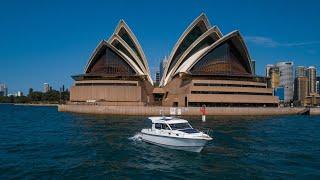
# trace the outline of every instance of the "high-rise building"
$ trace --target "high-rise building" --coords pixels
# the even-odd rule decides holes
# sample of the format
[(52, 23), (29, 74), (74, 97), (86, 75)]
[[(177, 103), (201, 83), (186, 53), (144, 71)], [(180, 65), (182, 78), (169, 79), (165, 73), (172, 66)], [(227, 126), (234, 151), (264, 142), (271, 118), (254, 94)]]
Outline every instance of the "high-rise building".
[(274, 89), (272, 90), (275, 90), (275, 88), (278, 88), (280, 84), (280, 74), (279, 67), (276, 66), (272, 64), (268, 64), (267, 66), (266, 64), (265, 74), (266, 72), (265, 76), (269, 78), (268, 82), (268, 86)]
[(318, 76), (317, 79), (316, 83), (317, 89), (317, 93), (320, 94), (320, 76)]
[(252, 71), (253, 75), (256, 75), (256, 61), (255, 60), (251, 60), (251, 65), (252, 69), (253, 73)]
[(316, 70), (315, 66), (309, 66), (307, 69), (308, 85), (308, 95), (313, 94), (317, 92), (316, 81)]
[(294, 82), (293, 75), (293, 62), (280, 62), (275, 65), (279, 68), (280, 74), (280, 86), (284, 87), (284, 102), (287, 103), (291, 102), (293, 99), (294, 91), (293, 86)]
[(167, 58), (165, 55), (164, 59), (160, 62), (160, 72), (159, 76), (160, 74), (160, 80), (162, 78), (164, 71), (165, 68), (167, 63)]
[(8, 86), (7, 88), (6, 84), (0, 84), (0, 95), (4, 96), (8, 96)]
[(1, 96), (4, 96), (4, 84), (0, 84), (0, 88)]
[(19, 92), (18, 90), (17, 95), (19, 97), (23, 96), (23, 94), (20, 90)]
[(282, 87), (276, 87), (278, 88), (274, 88), (274, 95), (278, 97), (281, 103), (282, 102), (284, 101), (284, 95), (285, 97), (284, 92), (284, 88)]
[(296, 79), (298, 77), (306, 77), (307, 75), (307, 69), (303, 66), (297, 66), (295, 70), (295, 75)]
[(265, 76), (267, 77), (271, 77), (269, 76), (270, 74), (270, 69), (274, 68), (275, 66), (272, 64), (267, 64), (265, 70)]
[(43, 92), (45, 93), (49, 91), (50, 89), (50, 87), (48, 83), (44, 83), (44, 85), (43, 89), (44, 87)]
[(156, 70), (155, 75), (155, 83), (158, 84), (160, 83), (160, 71), (158, 70)]
[(295, 102), (299, 105), (302, 105), (305, 98), (306, 97), (308, 96), (308, 77), (304, 76), (300, 76), (296, 78), (295, 79), (295, 83), (294, 87), (295, 89), (294, 94), (294, 98)]
[(269, 71), (270, 74), (269, 75), (271, 83), (271, 88), (278, 88), (280, 84), (280, 72), (278, 67), (272, 67)]

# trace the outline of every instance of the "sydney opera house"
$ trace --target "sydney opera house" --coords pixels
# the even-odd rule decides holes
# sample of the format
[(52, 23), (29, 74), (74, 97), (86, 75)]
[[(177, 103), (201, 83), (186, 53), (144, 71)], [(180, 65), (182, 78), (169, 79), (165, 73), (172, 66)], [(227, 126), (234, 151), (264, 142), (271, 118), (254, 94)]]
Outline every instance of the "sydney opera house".
[(94, 102), (103, 105), (155, 105), (184, 107), (191, 106), (200, 106), (204, 105), (208, 106), (229, 107), (277, 107), (279, 102), (278, 97), (274, 96), (271, 88), (267, 87), (267, 78), (256, 76), (253, 72), (250, 56), (244, 41), (238, 30), (227, 34), (223, 35), (217, 26), (212, 26), (205, 15), (203, 13), (189, 25), (175, 44), (166, 64), (162, 78), (159, 87), (154, 87), (147, 60), (141, 47), (137, 39), (130, 29), (124, 21), (120, 21), (113, 35), (107, 40), (103, 40), (94, 51), (85, 68), (84, 74), (72, 76), (75, 82), (71, 89), (71, 95), (70, 99), (71, 103), (86, 103)]

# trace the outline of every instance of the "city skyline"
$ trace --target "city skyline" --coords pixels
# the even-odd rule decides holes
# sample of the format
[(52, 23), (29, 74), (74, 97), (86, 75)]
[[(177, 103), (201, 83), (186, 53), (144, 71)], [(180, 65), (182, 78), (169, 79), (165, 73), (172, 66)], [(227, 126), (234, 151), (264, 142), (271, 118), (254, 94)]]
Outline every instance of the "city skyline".
[[(230, 7), (229, 3), (216, 2), (204, 2), (192, 1), (185, 5), (178, 2), (171, 2), (155, 3), (159, 8), (146, 1), (135, 3), (128, 2), (121, 4), (114, 3), (114, 5), (123, 7), (126, 13), (118, 13), (114, 10), (103, 10), (107, 5), (98, 6), (91, 4), (80, 2), (78, 6), (70, 12), (71, 2), (38, 2), (34, 1), (26, 4), (19, 2), (4, 3), (0, 8), (1, 17), (0, 22), (4, 25), (0, 32), (3, 42), (0, 46), (0, 60), (2, 65), (0, 69), (0, 82), (8, 85), (10, 92), (23, 91), (25, 95), (30, 87), (40, 91), (44, 82), (51, 84), (55, 89), (64, 84), (69, 88), (72, 84), (71, 74), (83, 73), (83, 67), (97, 43), (112, 34), (111, 29), (118, 23), (119, 19), (124, 19), (132, 27), (144, 50), (150, 67), (158, 67), (159, 60), (168, 55), (180, 33), (190, 21), (203, 12), (211, 19), (211, 23), (220, 27), (223, 34), (235, 29), (240, 29), (249, 50), (252, 59), (256, 60), (256, 71), (258, 75), (264, 75), (264, 67), (268, 64), (272, 64), (284, 60), (292, 61), (297, 65), (309, 66), (313, 65), (317, 66), (317, 62), (319, 55), (319, 39), (315, 34), (320, 28), (320, 24), (317, 20), (319, 3), (313, 2), (314, 6), (308, 6), (303, 3), (293, 2), (289, 4), (282, 2), (275, 3), (269, 2), (251, 2), (247, 1), (233, 2), (234, 6)], [(137, 12), (134, 7), (141, 7), (139, 13), (148, 15), (148, 17), (135, 15)], [(92, 5), (101, 10), (93, 11), (88, 11)], [(308, 9), (299, 14), (298, 9)], [(12, 53), (15, 49), (20, 49), (19, 53)], [(231, 10), (236, 16), (226, 13)], [(181, 7), (180, 12), (176, 13), (177, 7)], [(271, 15), (269, 8), (274, 9)], [(218, 4), (222, 8), (216, 8)], [(232, 8), (238, 6), (242, 8)], [(158, 34), (156, 38), (153, 34)]]

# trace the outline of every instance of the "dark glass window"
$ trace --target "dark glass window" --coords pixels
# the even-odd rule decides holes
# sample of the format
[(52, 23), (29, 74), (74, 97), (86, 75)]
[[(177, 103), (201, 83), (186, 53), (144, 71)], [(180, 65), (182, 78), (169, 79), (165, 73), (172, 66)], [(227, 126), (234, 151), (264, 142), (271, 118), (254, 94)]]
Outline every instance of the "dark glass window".
[(178, 130), (182, 129), (193, 128), (187, 123), (178, 123), (174, 124), (170, 124), (171, 129), (174, 130)]
[(233, 92), (217, 91), (191, 91), (191, 94), (229, 94), (244, 95), (268, 95), (272, 96), (272, 93), (268, 93), (252, 92)]
[(198, 42), (200, 43), (196, 45), (185, 58), (184, 60), (188, 59), (191, 56), (201, 49), (203, 49), (203, 48), (208, 46), (212, 44), (217, 40), (215, 39), (211, 36), (209, 36), (207, 37), (200, 42)]
[(255, 85), (239, 84), (227, 84), (211, 83), (194, 83), (194, 86), (208, 86), (217, 87), (221, 86), (230, 87), (247, 87), (262, 88), (266, 88), (266, 85)]
[(136, 74), (132, 67), (121, 57), (110, 48), (106, 47), (105, 49), (100, 51), (96, 56), (96, 58), (91, 64), (87, 73), (96, 74), (102, 74), (121, 75), (134, 75)]
[(227, 42), (219, 46), (212, 51), (210, 52), (206, 55), (199, 61), (196, 64), (191, 70), (191, 73), (197, 75), (251, 75), (250, 65), (249, 67), (246, 63), (248, 60), (244, 59), (241, 55), (237, 48), (232, 45), (231, 41), (227, 41)]
[(157, 129), (161, 129), (161, 127), (162, 127), (160, 123), (155, 123), (155, 128)]
[[(142, 58), (137, 48), (134, 43), (134, 42), (128, 33), (124, 28), (121, 28), (118, 34), (119, 34), (119, 35), (131, 48), (137, 55), (142, 61)], [(145, 63), (144, 66), (146, 66)]]
[(162, 129), (166, 130), (170, 130), (170, 129), (167, 124), (162, 124)]
[(170, 130), (170, 127), (169, 129), (168, 125), (160, 123), (155, 123), (155, 128), (158, 129)]
[(129, 52), (119, 41), (115, 40), (112, 44), (115, 48), (121, 51), (125, 54), (131, 59), (134, 60), (133, 56), (129, 53)]
[(203, 49), (205, 47), (209, 46), (215, 42), (216, 41), (213, 37), (209, 36), (205, 38), (194, 47), (182, 61), (180, 64), (181, 65), (190, 57), (194, 54), (201, 49)]
[(141, 68), (135, 59), (130, 53), (120, 42), (116, 41), (115, 40), (112, 44), (113, 46), (125, 54), (132, 60), (134, 60), (132, 61), (136, 63), (135, 64)]
[(204, 33), (207, 29), (204, 23), (202, 21), (192, 29), (186, 36), (177, 49), (174, 55), (173, 56), (171, 63), (169, 67), (168, 72), (169, 72), (176, 63), (185, 50), (198, 38)]

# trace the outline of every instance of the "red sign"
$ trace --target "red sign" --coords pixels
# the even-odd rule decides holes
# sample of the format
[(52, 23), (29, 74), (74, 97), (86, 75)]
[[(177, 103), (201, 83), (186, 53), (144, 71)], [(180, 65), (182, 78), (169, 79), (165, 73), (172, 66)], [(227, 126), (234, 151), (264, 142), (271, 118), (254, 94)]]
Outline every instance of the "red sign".
[(204, 115), (206, 114), (206, 106), (204, 104), (201, 108), (200, 106), (200, 113), (201, 111), (203, 116)]

